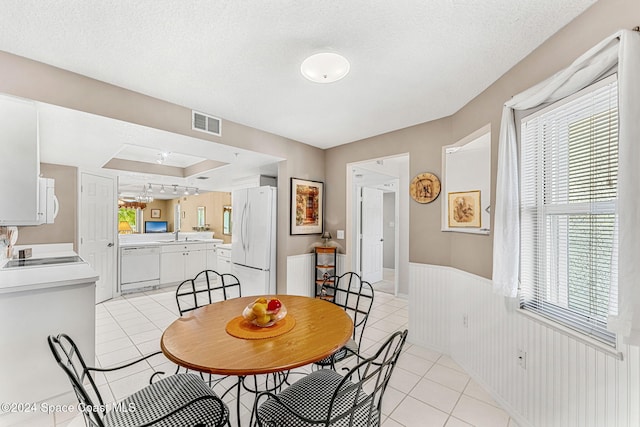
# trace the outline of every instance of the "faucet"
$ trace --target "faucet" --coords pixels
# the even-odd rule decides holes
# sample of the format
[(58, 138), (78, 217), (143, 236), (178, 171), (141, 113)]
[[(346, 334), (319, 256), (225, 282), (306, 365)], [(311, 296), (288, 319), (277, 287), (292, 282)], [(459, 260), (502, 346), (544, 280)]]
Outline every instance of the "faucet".
[(175, 241), (177, 242), (179, 239), (179, 234), (180, 230), (178, 230), (180, 229), (176, 230), (174, 234), (175, 234)]

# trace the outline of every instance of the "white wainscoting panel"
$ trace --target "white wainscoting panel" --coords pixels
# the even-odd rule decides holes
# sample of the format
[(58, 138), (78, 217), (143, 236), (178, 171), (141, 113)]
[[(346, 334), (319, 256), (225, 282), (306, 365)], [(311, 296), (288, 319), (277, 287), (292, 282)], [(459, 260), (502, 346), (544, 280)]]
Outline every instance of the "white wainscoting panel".
[(314, 265), (315, 259), (314, 254), (310, 253), (308, 254), (296, 255), (287, 257), (287, 294), (293, 295), (310, 296), (314, 296), (313, 285), (314, 287)]
[[(409, 300), (409, 341), (448, 354), (493, 396), (522, 426), (556, 427), (633, 427), (640, 426), (640, 348), (621, 344), (622, 359), (589, 343), (518, 312), (514, 302), (493, 293), (490, 280), (452, 268), (412, 263), (410, 267)], [(526, 368), (522, 368), (518, 362), (518, 349), (526, 353)]]
[(336, 264), (336, 275), (342, 275), (345, 271), (346, 254), (337, 254)]
[[(293, 295), (314, 296), (314, 284), (315, 256), (313, 253), (290, 256), (287, 257), (287, 294)], [(337, 254), (336, 265), (337, 276), (345, 272), (345, 262), (346, 256), (343, 254)]]

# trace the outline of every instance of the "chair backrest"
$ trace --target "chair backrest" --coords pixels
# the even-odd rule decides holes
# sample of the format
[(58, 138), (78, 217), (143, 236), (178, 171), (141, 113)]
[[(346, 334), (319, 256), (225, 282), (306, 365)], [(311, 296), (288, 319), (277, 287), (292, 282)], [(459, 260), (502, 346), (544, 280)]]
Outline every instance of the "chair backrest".
[(238, 278), (234, 275), (226, 273), (222, 274), (212, 270), (205, 270), (198, 273), (195, 278), (183, 281), (176, 289), (176, 301), (180, 315), (205, 305), (220, 301), (238, 297), (241, 297), (241, 287)]
[(373, 288), (370, 283), (361, 279), (359, 275), (353, 272), (347, 272), (340, 276), (331, 276), (326, 278), (323, 283), (321, 290), (321, 297), (329, 299), (335, 304), (341, 306), (353, 320), (354, 324), (353, 338), (359, 349), (364, 331), (374, 299), (374, 293)]
[(102, 420), (107, 410), (97, 387), (78, 348), (71, 338), (65, 334), (60, 334), (57, 336), (48, 336), (48, 343), (51, 350), (56, 361), (68, 377), (79, 402), (84, 408), (91, 408), (95, 410), (83, 410), (83, 414), (87, 426), (92, 427), (104, 427)]
[[(342, 420), (339, 425), (349, 426), (368, 425), (380, 425), (380, 417), (382, 409), (382, 399), (405, 342), (408, 330), (398, 331), (391, 335), (373, 356), (365, 359), (349, 370), (334, 393), (329, 410), (329, 417), (326, 425), (334, 425), (338, 420)], [(354, 381), (355, 377), (359, 378), (358, 382)], [(376, 417), (377, 423), (373, 422)]]

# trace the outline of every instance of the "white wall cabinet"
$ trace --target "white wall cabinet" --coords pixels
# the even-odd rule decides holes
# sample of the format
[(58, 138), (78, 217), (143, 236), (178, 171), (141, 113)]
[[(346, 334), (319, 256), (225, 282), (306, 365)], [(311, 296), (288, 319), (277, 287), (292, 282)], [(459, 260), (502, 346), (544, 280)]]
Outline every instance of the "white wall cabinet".
[(0, 150), (2, 154), (0, 158), (0, 180), (3, 184), (0, 188), (0, 219), (0, 226), (36, 225), (42, 222), (38, 214), (38, 186), (39, 164), (37, 111), (34, 102), (7, 96), (0, 96)]
[(174, 283), (193, 278), (200, 272), (207, 269), (207, 258), (205, 244), (184, 244), (164, 245), (161, 247), (160, 264), (160, 285)]

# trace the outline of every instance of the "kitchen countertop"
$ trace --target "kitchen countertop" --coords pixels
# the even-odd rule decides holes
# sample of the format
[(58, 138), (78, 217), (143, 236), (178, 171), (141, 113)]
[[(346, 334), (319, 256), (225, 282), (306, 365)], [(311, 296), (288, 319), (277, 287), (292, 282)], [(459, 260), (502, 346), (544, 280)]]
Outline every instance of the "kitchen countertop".
[(125, 248), (125, 247), (156, 246), (168, 245), (189, 244), (202, 244), (211, 243), (218, 244), (224, 241), (221, 239), (189, 239), (187, 240), (181, 240), (177, 241), (173, 240), (146, 241), (136, 242), (131, 242), (119, 243), (119, 246)]
[[(9, 261), (5, 259), (0, 262), (0, 294), (35, 290), (96, 282), (100, 278), (87, 262), (70, 263), (7, 269), (2, 268)], [(36, 251), (37, 244), (33, 246), (35, 255), (33, 258), (40, 258), (70, 256), (78, 255), (72, 249), (72, 244), (63, 244), (59, 245), (47, 245), (48, 251)]]

